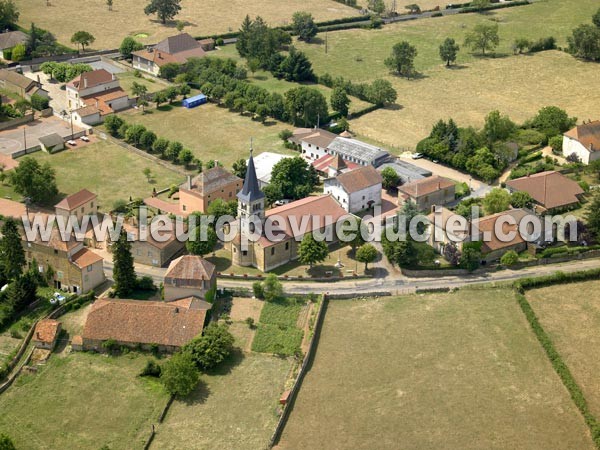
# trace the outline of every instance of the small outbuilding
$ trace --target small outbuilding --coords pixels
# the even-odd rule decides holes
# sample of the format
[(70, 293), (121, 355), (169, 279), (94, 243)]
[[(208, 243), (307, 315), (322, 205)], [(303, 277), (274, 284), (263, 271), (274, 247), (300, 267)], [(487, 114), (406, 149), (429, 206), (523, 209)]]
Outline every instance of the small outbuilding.
[(199, 106), (208, 102), (206, 95), (202, 94), (198, 95), (184, 99), (182, 103), (183, 106), (189, 109)]
[(58, 321), (50, 319), (43, 319), (38, 322), (35, 328), (32, 340), (35, 347), (52, 351), (55, 346), (61, 331), (61, 323)]
[(65, 144), (64, 140), (58, 133), (53, 133), (48, 135), (40, 137), (39, 140), (42, 150), (50, 154), (55, 153), (61, 151), (65, 149)]

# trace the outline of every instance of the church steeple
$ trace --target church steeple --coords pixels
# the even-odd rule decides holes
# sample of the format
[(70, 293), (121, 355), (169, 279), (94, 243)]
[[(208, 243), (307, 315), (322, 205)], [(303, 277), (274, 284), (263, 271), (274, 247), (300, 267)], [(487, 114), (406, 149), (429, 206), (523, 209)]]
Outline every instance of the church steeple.
[(264, 193), (260, 190), (255, 168), (253, 157), (253, 148), (252, 141), (251, 139), (250, 150), (250, 155), (247, 167), (246, 175), (242, 189), (237, 195), (238, 201), (238, 217), (248, 224), (250, 217), (255, 216), (262, 220), (264, 219)]

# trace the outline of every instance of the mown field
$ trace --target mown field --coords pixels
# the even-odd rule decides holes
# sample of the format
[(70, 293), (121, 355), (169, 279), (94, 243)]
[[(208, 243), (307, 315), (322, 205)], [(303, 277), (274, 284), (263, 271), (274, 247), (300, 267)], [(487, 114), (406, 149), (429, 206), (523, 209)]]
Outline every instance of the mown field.
[[(60, 192), (64, 194), (72, 194), (84, 188), (98, 194), (100, 209), (105, 212), (111, 210), (115, 201), (119, 199), (128, 200), (130, 196), (134, 198), (144, 198), (150, 196), (154, 187), (159, 189), (183, 182), (185, 177), (115, 144), (105, 141), (98, 142), (78, 149), (69, 149), (59, 153), (51, 155), (44, 152), (37, 152), (30, 155), (42, 162), (49, 162), (56, 172), (57, 184)], [(147, 167), (151, 168), (155, 178), (150, 184), (142, 171)]]
[(513, 290), (465, 290), (450, 294), (435, 294), (382, 299), (330, 301), (314, 362), (305, 379), (280, 442), (281, 449), (335, 448), (380, 449), (404, 448), (489, 449), (523, 448), (534, 449), (594, 448), (586, 426), (531, 330), (516, 301)]
[(527, 299), (538, 317), (541, 324), (548, 334), (582, 390), (593, 413), (597, 418), (600, 414), (600, 381), (597, 376), (600, 370), (600, 281), (590, 281), (582, 283), (555, 286), (527, 291)]
[(196, 0), (182, 0), (180, 13), (173, 22), (162, 25), (155, 16), (146, 16), (143, 11), (148, 2), (147, 0), (123, 0), (114, 2), (113, 10), (109, 11), (105, 0), (87, 0), (84, 8), (78, 0), (54, 0), (49, 2), (50, 6), (37, 2), (17, 0), (17, 4), (21, 13), (19, 22), (21, 26), (28, 28), (31, 22), (54, 33), (59, 42), (69, 46), (73, 32), (83, 29), (93, 34), (97, 38), (91, 48), (98, 49), (117, 48), (124, 37), (128, 35), (134, 36), (144, 43), (155, 43), (164, 38), (177, 33), (175, 26), (177, 20), (186, 24), (184, 31), (194, 36), (201, 36), (229, 32), (238, 29), (246, 14), (253, 16), (259, 15), (272, 25), (284, 25), (290, 22), (294, 11), (310, 11), (318, 21), (358, 15), (358, 10), (330, 0), (288, 0), (284, 2), (276, 0), (233, 0), (225, 5), (215, 0), (204, 1)]
[(225, 167), (230, 168), (233, 162), (240, 158), (247, 158), (249, 153), (250, 141), (253, 137), (255, 154), (261, 153), (265, 151), (292, 154), (289, 150), (285, 150), (278, 135), (280, 131), (286, 128), (291, 129), (290, 125), (269, 121), (264, 125), (238, 113), (231, 112), (226, 108), (217, 106), (213, 104), (207, 104), (189, 110), (183, 107), (164, 105), (159, 111), (152, 106), (145, 115), (139, 111), (131, 110), (121, 115), (128, 122), (142, 124), (153, 131), (159, 136), (172, 140), (178, 140), (187, 148), (193, 151), (194, 155), (205, 163), (209, 160), (218, 160), (223, 163)]
[(157, 382), (136, 377), (146, 362), (146, 357), (132, 354), (120, 357), (112, 357), (83, 353), (73, 353), (66, 357), (54, 355), (36, 375), (22, 375), (11, 388), (0, 396), (0, 433), (7, 433), (12, 439), (18, 449), (74, 448), (96, 450), (104, 445), (114, 450), (141, 449), (150, 432), (151, 424), (156, 422), (169, 397)]

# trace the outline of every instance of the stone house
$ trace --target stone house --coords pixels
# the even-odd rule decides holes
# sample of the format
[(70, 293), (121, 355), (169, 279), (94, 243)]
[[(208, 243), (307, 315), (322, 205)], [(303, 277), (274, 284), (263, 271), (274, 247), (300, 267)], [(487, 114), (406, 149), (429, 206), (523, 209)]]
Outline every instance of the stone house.
[(297, 146), (300, 151), (302, 157), (303, 157), (310, 162), (314, 161), (328, 154), (327, 149), (329, 145), (338, 135), (325, 130), (317, 128), (299, 128), (294, 130), (293, 134), (289, 141)]
[(369, 165), (360, 168), (350, 172), (342, 173), (332, 178), (329, 178), (324, 181), (324, 193), (332, 195), (347, 212), (354, 213), (368, 209), (381, 204), (382, 178), (380, 174), (374, 167)]
[(82, 217), (89, 215), (89, 216), (96, 215), (98, 210), (97, 195), (86, 189), (82, 189), (82, 190), (74, 194), (68, 196), (55, 205), (55, 212), (56, 216), (61, 216), (67, 218), (75, 215), (80, 222)]
[(60, 321), (49, 319), (42, 319), (36, 324), (32, 339), (34, 347), (52, 351), (56, 344), (62, 328)]
[(164, 296), (165, 301), (173, 301), (192, 296), (212, 302), (216, 286), (216, 272), (214, 264), (210, 263), (200, 256), (190, 255), (185, 255), (176, 259), (171, 262), (165, 275), (163, 284)]
[(7, 31), (0, 34), (0, 58), (7, 60), (11, 59), (12, 55), (8, 55), (16, 45), (21, 44), (26, 44), (29, 38), (27, 34), (19, 30), (14, 31)]
[(563, 156), (568, 157), (574, 153), (583, 164), (588, 164), (600, 158), (600, 120), (594, 120), (575, 127), (563, 134), (563, 144), (562, 146)]
[(42, 88), (42, 85), (39, 80), (33, 80), (13, 70), (0, 69), (0, 88), (1, 88), (14, 93), (26, 99), (30, 100), (33, 95), (37, 95), (48, 98), (49, 94), (47, 91)]
[(444, 205), (455, 200), (455, 184), (452, 180), (438, 176), (434, 176), (426, 178), (403, 185), (398, 188), (398, 204), (401, 205), (409, 200), (416, 204), (419, 211), (429, 211), (433, 205)]
[(179, 204), (181, 212), (185, 215), (195, 212), (206, 212), (210, 203), (217, 199), (227, 202), (235, 200), (237, 194), (241, 189), (243, 180), (219, 166), (205, 171), (193, 178), (189, 177), (186, 183), (182, 184), (179, 191)]

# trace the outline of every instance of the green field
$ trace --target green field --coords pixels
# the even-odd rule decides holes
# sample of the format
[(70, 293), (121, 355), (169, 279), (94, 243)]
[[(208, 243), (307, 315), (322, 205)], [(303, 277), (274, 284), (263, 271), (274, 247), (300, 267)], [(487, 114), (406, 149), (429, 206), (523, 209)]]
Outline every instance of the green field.
[(281, 153), (293, 154), (293, 152), (284, 149), (282, 142), (278, 135), (280, 131), (291, 126), (276, 122), (268, 122), (264, 125), (247, 117), (230, 111), (226, 108), (217, 106), (213, 104), (206, 104), (196, 108), (190, 109), (179, 106), (172, 106), (171, 111), (150, 109), (147, 114), (143, 114), (139, 111), (129, 111), (120, 115), (128, 122), (142, 124), (159, 136), (172, 140), (178, 140), (187, 148), (191, 149), (196, 157), (200, 159), (205, 163), (209, 160), (219, 160), (225, 167), (230, 168), (233, 162), (240, 158), (248, 158), (251, 137), (254, 141), (255, 154), (267, 151)]
[(282, 300), (271, 302), (266, 302), (262, 310), (254, 339), (252, 345), (252, 351), (259, 352), (281, 354), (290, 356), (295, 354), (299, 350), (302, 341), (303, 331), (297, 327), (298, 318), (302, 307), (302, 302), (292, 298), (287, 298)]
[[(105, 212), (109, 211), (115, 201), (119, 199), (128, 200), (130, 196), (134, 198), (144, 198), (150, 196), (154, 187), (158, 190), (185, 181), (182, 175), (108, 141), (97, 141), (99, 142), (77, 149), (70, 149), (56, 154), (50, 155), (44, 152), (38, 152), (31, 155), (41, 162), (49, 162), (55, 170), (59, 191), (64, 194), (71, 194), (85, 188), (99, 195), (99, 208)], [(155, 178), (154, 183), (149, 183), (142, 171), (147, 167), (151, 168)]]
[(134, 82), (144, 85), (148, 88), (148, 93), (153, 93), (167, 88), (170, 84), (165, 81), (152, 78), (144, 76), (140, 77), (135, 77), (133, 72), (126, 71), (128, 72), (121, 72), (116, 75), (120, 82), (121, 88), (126, 91), (129, 95), (133, 97), (132, 87)]
[(285, 25), (290, 22), (293, 11), (310, 11), (317, 20), (326, 20), (357, 15), (357, 10), (331, 0), (287, 0), (283, 2), (276, 0), (232, 0), (225, 5), (215, 0), (202, 1), (198, 0), (182, 0), (180, 12), (175, 19), (164, 25), (154, 16), (146, 16), (143, 11), (148, 2), (147, 0), (126, 0), (114, 2), (113, 10), (109, 11), (105, 0), (87, 1), (84, 8), (78, 0), (57, 0), (42, 4), (30, 1), (16, 1), (20, 11), (19, 24), (28, 29), (32, 21), (37, 26), (51, 31), (62, 44), (73, 46), (70, 41), (72, 35), (76, 30), (85, 29), (97, 38), (90, 48), (97, 49), (113, 49), (118, 47), (125, 36), (131, 35), (145, 44), (152, 44), (171, 35), (177, 34), (176, 21), (182, 21), (185, 26), (184, 31), (194, 36), (202, 36), (229, 32), (238, 29), (247, 13), (252, 17), (260, 15), (273, 26)]
[(289, 360), (265, 355), (253, 354), (237, 354), (233, 361), (220, 369), (219, 373), (202, 376), (202, 384), (188, 401), (177, 401), (172, 405), (164, 423), (159, 426), (153, 446), (157, 449), (227, 449), (252, 450), (265, 448), (277, 422), (277, 401), (284, 389), (284, 382), (290, 367)]
[(24, 375), (7, 391), (0, 396), (0, 433), (9, 434), (18, 449), (72, 448), (96, 450), (105, 444), (114, 450), (141, 449), (150, 432), (151, 424), (156, 422), (169, 397), (157, 382), (136, 377), (146, 362), (147, 357), (131, 354), (119, 358), (85, 353), (74, 353), (67, 356), (53, 355), (45, 366), (41, 367), (36, 375)]
[(464, 290), (451, 294), (436, 294), (379, 299), (330, 301), (314, 362), (305, 378), (280, 442), (281, 449), (335, 448), (380, 449), (404, 448), (493, 449), (519, 448), (534, 449), (594, 448), (587, 427), (531, 330), (518, 305), (513, 290)]
[[(590, 281), (582, 283), (555, 286), (527, 291), (527, 299), (537, 315), (542, 326), (548, 334), (582, 390), (587, 400), (592, 412), (596, 417), (600, 417), (600, 382), (598, 375), (600, 368), (599, 346), (600, 342), (600, 281)], [(572, 295), (577, 292), (583, 295)]]

